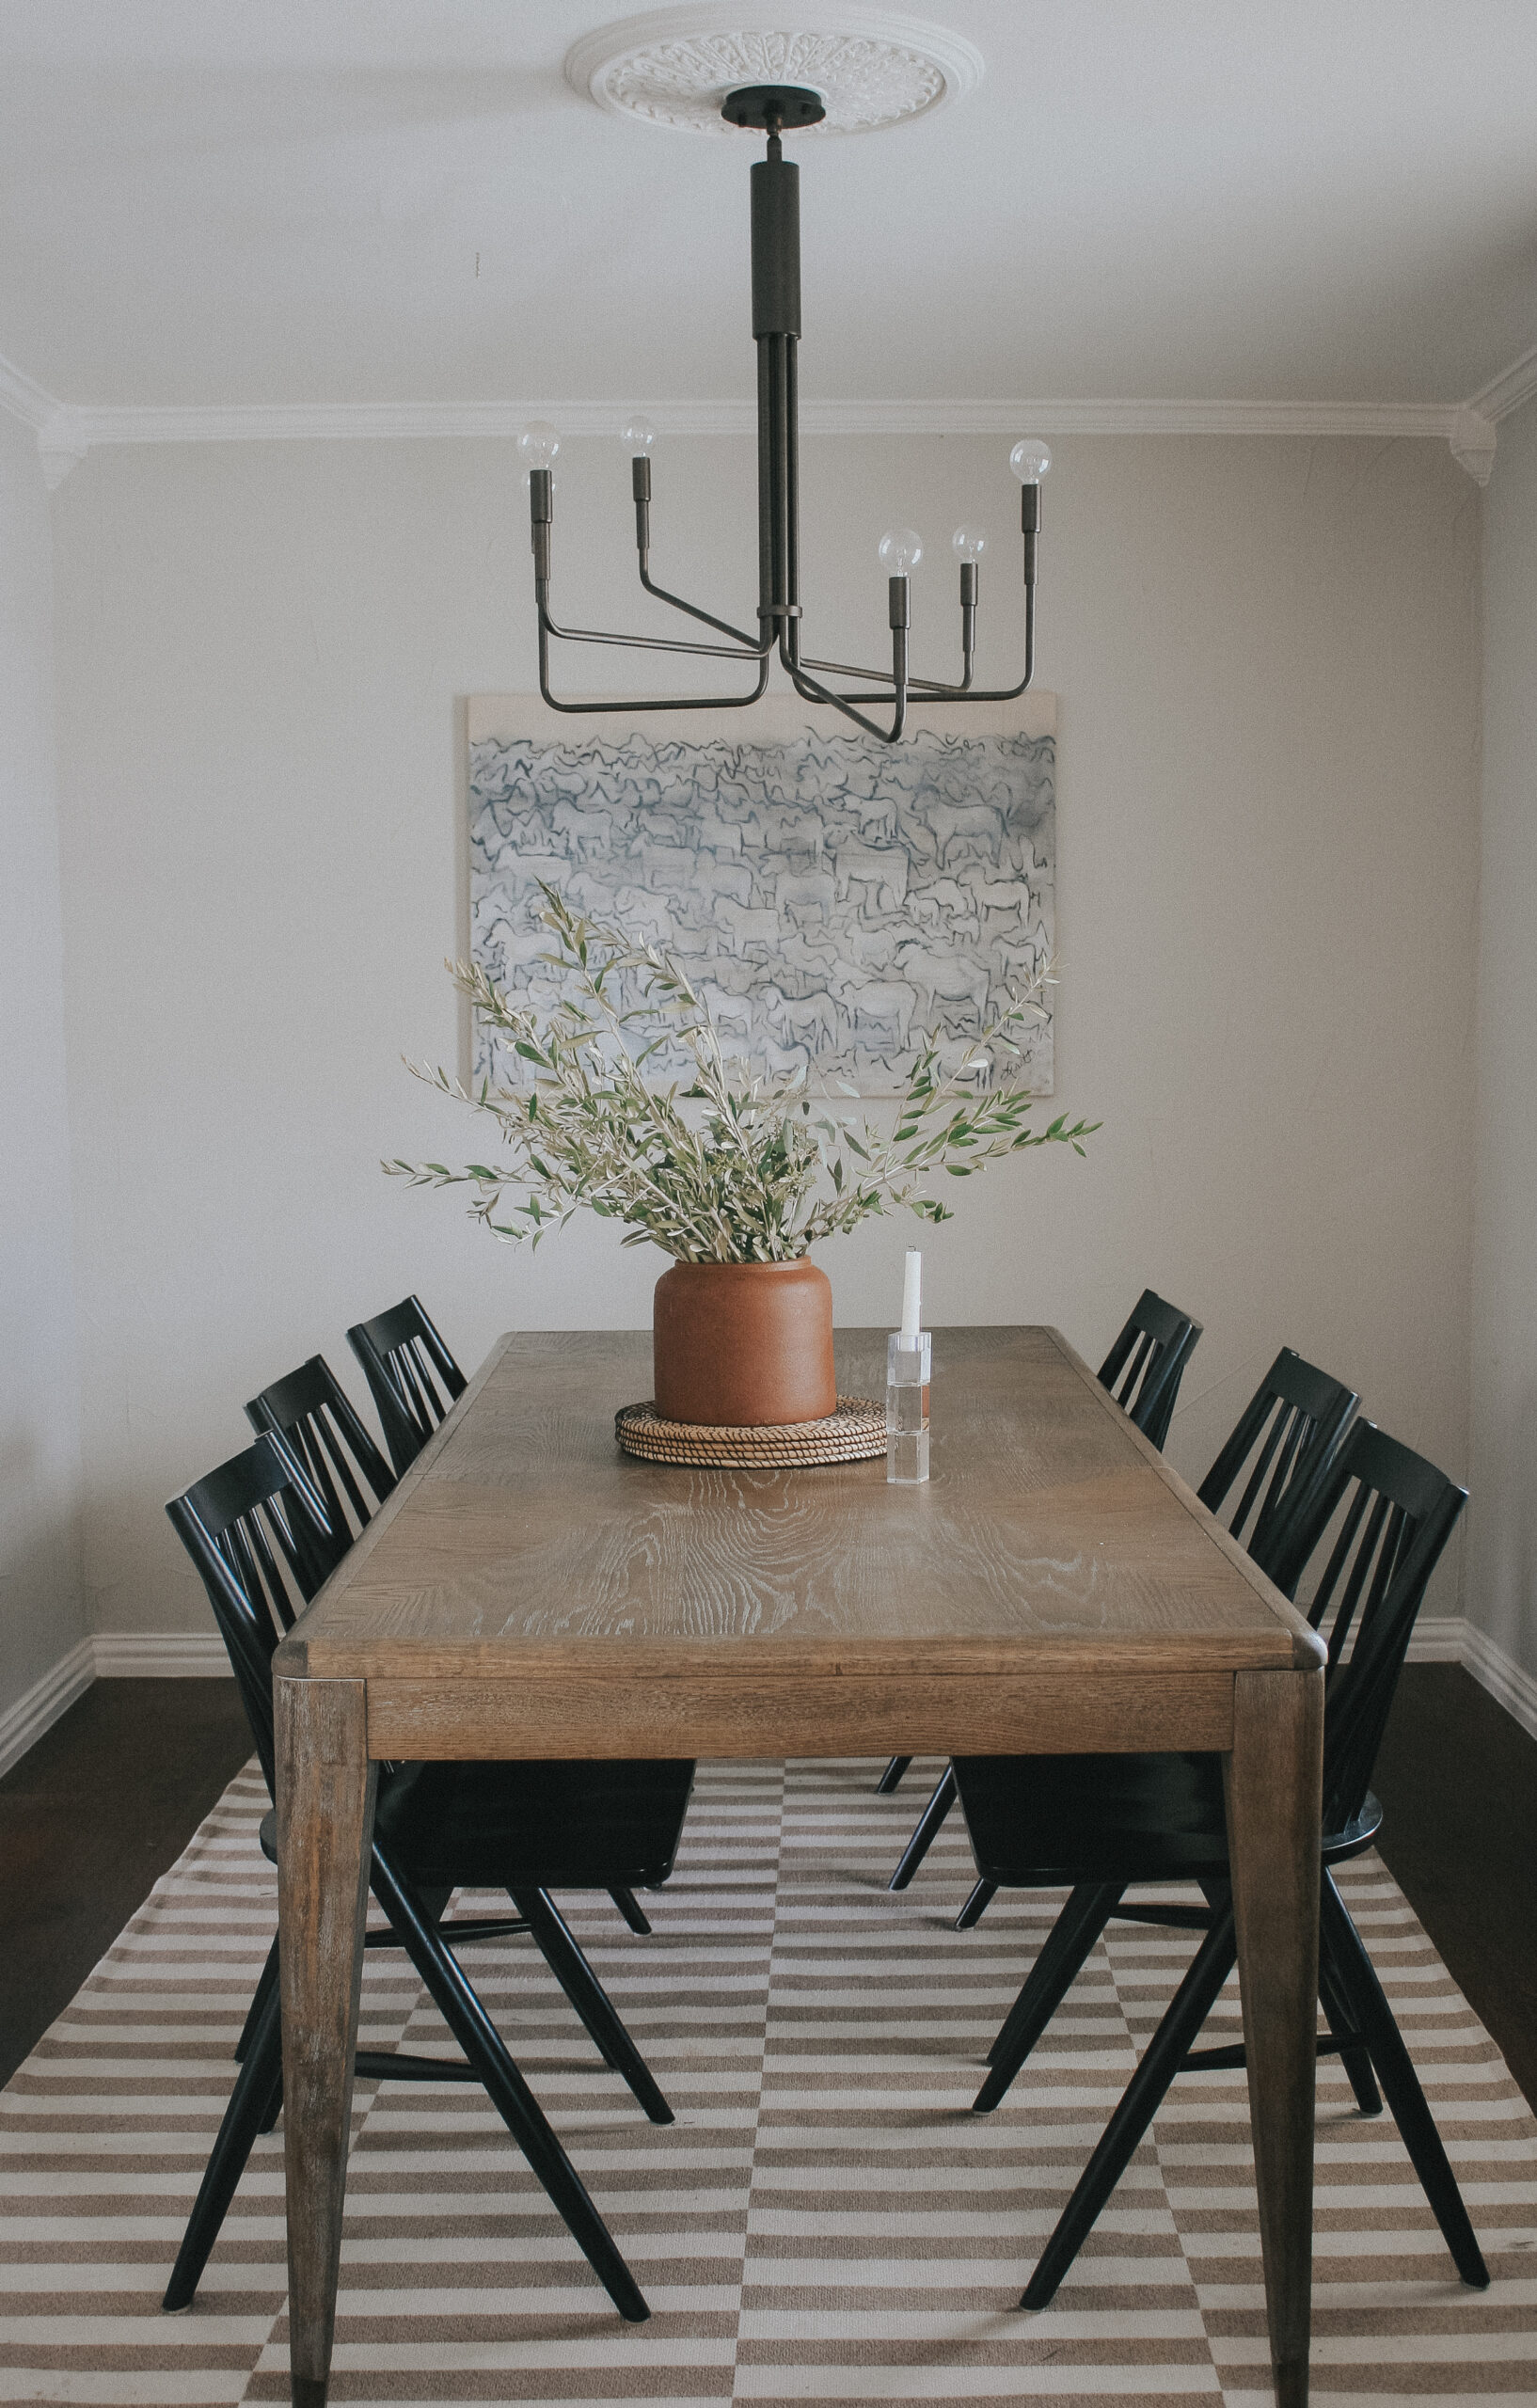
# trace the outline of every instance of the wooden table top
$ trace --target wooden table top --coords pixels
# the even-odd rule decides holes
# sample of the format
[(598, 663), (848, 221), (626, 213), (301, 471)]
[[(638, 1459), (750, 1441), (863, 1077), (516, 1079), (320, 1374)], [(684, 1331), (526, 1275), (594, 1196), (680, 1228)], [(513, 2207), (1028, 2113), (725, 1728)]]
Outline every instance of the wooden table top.
[[(519, 1333), (499, 1339), (459, 1404), (280, 1649), (277, 1670), (299, 1677), (516, 1680), (593, 1667), (601, 1647), (604, 1673), (679, 1671), (749, 1655), (773, 1674), (926, 1670), (931, 1675), (1085, 1667), (1200, 1671), (1317, 1664), (1323, 1653), (1314, 1635), (1129, 1421), (1058, 1333), (1037, 1326), (934, 1332), (930, 1481), (922, 1488), (888, 1485), (883, 1463), (756, 1471), (658, 1465), (622, 1455), (613, 1437), (614, 1412), (651, 1391), (650, 1333)], [(844, 1331), (836, 1339), (840, 1393), (883, 1396), (886, 1333)]]

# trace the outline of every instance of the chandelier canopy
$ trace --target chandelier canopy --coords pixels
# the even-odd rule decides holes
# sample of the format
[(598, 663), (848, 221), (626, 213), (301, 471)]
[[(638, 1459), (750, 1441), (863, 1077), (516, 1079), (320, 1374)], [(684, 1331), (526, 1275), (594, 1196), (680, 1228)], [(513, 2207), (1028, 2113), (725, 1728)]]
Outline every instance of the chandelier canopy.
[[(803, 654), (799, 546), (800, 452), (797, 380), (800, 315), (799, 168), (783, 155), (782, 135), (819, 123), (826, 113), (820, 93), (807, 87), (766, 83), (733, 89), (720, 109), (724, 123), (767, 135), (767, 155), (751, 168), (753, 332), (757, 350), (758, 624), (755, 635), (713, 615), (656, 584), (650, 573), (653, 426), (637, 415), (620, 432), (631, 458), (639, 577), (643, 591), (725, 641), (630, 635), (563, 626), (549, 611), (553, 547), (553, 466), (561, 441), (554, 427), (535, 421), (518, 438), (529, 479), (541, 694), (552, 709), (572, 714), (748, 707), (764, 696), (775, 654), (796, 692), (809, 703), (832, 707), (883, 742), (898, 741), (910, 701), (996, 704), (1023, 694), (1033, 675), (1039, 486), (1051, 465), (1045, 445), (1026, 438), (1015, 444), (1008, 464), (1021, 483), (1023, 584), (1022, 674), (1009, 689), (978, 689), (973, 683), (982, 531), (965, 524), (954, 531), (953, 548), (959, 561), (961, 671), (954, 683), (913, 676), (909, 668), (910, 576), (924, 555), (921, 538), (907, 527), (888, 530), (878, 549), (887, 576), (892, 666), (874, 670)], [(739, 661), (753, 673), (748, 689), (735, 693), (637, 698), (615, 702), (558, 699), (550, 687), (550, 646), (554, 640)]]

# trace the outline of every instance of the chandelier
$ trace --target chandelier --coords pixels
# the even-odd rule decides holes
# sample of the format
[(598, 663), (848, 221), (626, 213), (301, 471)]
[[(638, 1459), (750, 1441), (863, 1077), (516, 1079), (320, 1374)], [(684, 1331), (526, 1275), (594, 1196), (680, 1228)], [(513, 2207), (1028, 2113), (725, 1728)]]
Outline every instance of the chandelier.
[[(552, 615), (553, 466), (561, 442), (553, 426), (535, 421), (518, 436), (518, 451), (528, 469), (541, 694), (550, 708), (572, 714), (749, 707), (764, 695), (775, 655), (795, 690), (807, 703), (832, 707), (883, 742), (895, 743), (903, 735), (910, 698), (926, 703), (1000, 703), (1022, 695), (1033, 674), (1039, 485), (1051, 464), (1045, 445), (1026, 438), (1015, 444), (1008, 464), (1021, 484), (1023, 581), (1022, 673), (1012, 687), (985, 689), (973, 685), (980, 561), (987, 538), (973, 525), (956, 529), (952, 546), (959, 563), (960, 674), (953, 683), (913, 676), (909, 668), (910, 576), (924, 555), (920, 537), (910, 528), (893, 528), (880, 540), (878, 556), (888, 573), (889, 672), (804, 655), (799, 540), (800, 450), (797, 373), (800, 316), (799, 168), (783, 156), (782, 135), (821, 122), (825, 105), (816, 89), (764, 83), (731, 90), (720, 110), (727, 124), (767, 135), (767, 156), (751, 168), (753, 332), (757, 353), (758, 602), (754, 635), (658, 586), (650, 573), (653, 426), (642, 417), (630, 418), (620, 436), (631, 456), (639, 578), (644, 592), (724, 641), (622, 634), (562, 626)], [(740, 662), (753, 680), (745, 691), (610, 701), (559, 700), (549, 685), (552, 642), (594, 644)]]

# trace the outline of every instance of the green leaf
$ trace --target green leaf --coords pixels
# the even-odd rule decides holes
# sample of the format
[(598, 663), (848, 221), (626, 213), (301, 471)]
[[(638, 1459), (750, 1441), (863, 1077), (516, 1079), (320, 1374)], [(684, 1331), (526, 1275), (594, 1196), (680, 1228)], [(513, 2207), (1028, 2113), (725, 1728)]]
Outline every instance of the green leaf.
[[(473, 962), (450, 965), (454, 984), (533, 1074), (522, 1086), (495, 1090), (486, 1075), (464, 1087), (441, 1069), (409, 1068), (442, 1092), (491, 1116), (511, 1157), (507, 1169), (389, 1161), (383, 1167), (413, 1185), (472, 1184), (471, 1214), (512, 1242), (563, 1225), (582, 1203), (621, 1227), (624, 1244), (655, 1243), (680, 1260), (794, 1260), (815, 1242), (900, 1206), (929, 1221), (950, 1216), (922, 1187), (937, 1172), (969, 1177), (995, 1159), (1052, 1141), (1082, 1145), (1099, 1125), (1059, 1115), (1047, 1133), (1031, 1133), (1028, 1101), (1018, 1085), (993, 1094), (968, 1085), (980, 1056), (1019, 1055), (1002, 1033), (1006, 1022), (1038, 1016), (1039, 977), (982, 1030), (954, 1076), (941, 1076), (934, 1035), (917, 1038), (909, 1082), (884, 1134), (881, 1128), (816, 1107), (804, 1063), (786, 1077), (743, 1074), (736, 1053), (723, 1048), (684, 971), (658, 948), (587, 919), (541, 880), (541, 918), (552, 946), (538, 958), (564, 975), (567, 989), (548, 1007), (513, 997)], [(663, 1049), (681, 1045), (692, 1061), (688, 1083), (654, 1084)], [(501, 1223), (495, 1214), (504, 1180), (538, 1183)], [(857, 1100), (856, 1086), (834, 1076), (826, 1089)]]

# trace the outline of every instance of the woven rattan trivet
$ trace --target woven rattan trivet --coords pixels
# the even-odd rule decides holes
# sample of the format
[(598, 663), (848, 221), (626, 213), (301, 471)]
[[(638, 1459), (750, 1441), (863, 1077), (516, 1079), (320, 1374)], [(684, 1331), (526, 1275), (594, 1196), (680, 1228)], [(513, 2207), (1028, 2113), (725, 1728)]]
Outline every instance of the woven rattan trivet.
[(883, 1456), (887, 1448), (884, 1408), (869, 1399), (839, 1397), (833, 1416), (800, 1424), (737, 1427), (684, 1424), (658, 1418), (650, 1400), (629, 1405), (615, 1415), (615, 1434), (621, 1449), (635, 1456), (662, 1463), (748, 1467), (830, 1465)]

